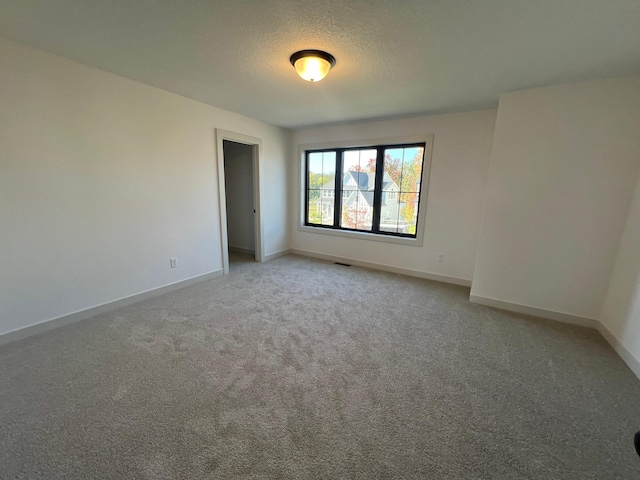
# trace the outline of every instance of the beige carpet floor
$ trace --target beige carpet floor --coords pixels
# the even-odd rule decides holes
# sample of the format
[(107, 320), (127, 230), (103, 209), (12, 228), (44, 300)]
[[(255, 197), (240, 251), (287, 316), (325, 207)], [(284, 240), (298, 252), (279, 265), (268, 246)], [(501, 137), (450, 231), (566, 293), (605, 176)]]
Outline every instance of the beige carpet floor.
[(640, 428), (640, 383), (596, 331), (494, 310), (469, 303), (466, 288), (293, 256), (282, 257), (262, 265), (235, 255), (231, 274), (80, 322), (0, 347), (0, 478), (15, 479), (313, 479), (317, 478), (470, 479), (640, 479), (640, 461), (632, 447), (633, 432)]

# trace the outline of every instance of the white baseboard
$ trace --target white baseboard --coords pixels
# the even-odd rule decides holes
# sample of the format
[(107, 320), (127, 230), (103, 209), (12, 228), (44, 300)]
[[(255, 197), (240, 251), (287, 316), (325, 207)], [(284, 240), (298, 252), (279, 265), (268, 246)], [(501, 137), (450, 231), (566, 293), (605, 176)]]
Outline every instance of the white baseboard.
[(24, 327), (0, 334), (0, 345), (15, 341), (73, 323), (135, 303), (150, 298), (187, 287), (191, 285), (222, 276), (222, 269), (163, 286), (92, 307), (65, 315), (46, 320)]
[(475, 295), (470, 295), (470, 301), (482, 305), (500, 309), (525, 314), (570, 324), (592, 328), (598, 331), (610, 345), (639, 380), (640, 378), (640, 362), (608, 329), (601, 321), (593, 318), (583, 317), (565, 313), (533, 307)]
[(357, 260), (346, 257), (342, 257), (304, 250), (296, 249), (291, 249), (288, 253), (336, 262), (345, 263), (357, 266), (394, 273), (452, 284), (467, 287), (471, 287), (471, 280), (425, 272), (382, 264)]
[[(0, 334), (0, 345), (12, 342), (117, 309), (150, 298), (184, 288), (191, 285), (222, 276), (222, 269), (187, 279), (126, 297), (73, 313), (43, 321), (32, 325)], [(561, 312), (553, 311), (476, 295), (470, 295), (471, 302), (486, 306), (562, 322), (596, 329), (605, 339), (635, 375), (640, 379), (640, 361), (598, 320), (591, 318), (578, 316)], [(293, 254), (337, 262), (346, 263), (363, 267), (464, 286), (471, 287), (471, 281), (463, 279), (368, 262), (314, 252), (296, 249), (287, 249), (264, 256), (264, 262), (289, 254)]]
[(521, 313), (565, 323), (597, 329), (600, 324), (598, 320), (591, 318), (578, 316), (571, 314), (549, 310), (500, 300), (471, 294), (469, 300), (473, 303), (518, 313)]
[(263, 262), (269, 261), (279, 257), (287, 255), (293, 252), (289, 249), (285, 249), (271, 254), (265, 255), (263, 258)]
[(605, 325), (600, 322), (597, 329), (626, 364), (635, 375), (640, 379), (640, 361), (613, 335)]
[(251, 256), (255, 255), (255, 252), (256, 251), (240, 247), (230, 246), (228, 248), (230, 252), (240, 253), (242, 254), (251, 255)]

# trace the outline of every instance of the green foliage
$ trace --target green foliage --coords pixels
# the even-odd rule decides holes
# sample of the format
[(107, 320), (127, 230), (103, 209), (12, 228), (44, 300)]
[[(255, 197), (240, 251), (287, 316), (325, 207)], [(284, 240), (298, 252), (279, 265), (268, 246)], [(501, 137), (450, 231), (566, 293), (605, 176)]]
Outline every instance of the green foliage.
[(324, 174), (320, 173), (308, 172), (308, 188), (309, 186), (308, 199), (309, 204), (308, 211), (308, 221), (311, 223), (321, 224), (322, 222), (321, 196), (322, 188), (328, 183), (332, 182), (335, 178), (335, 172), (329, 172)]
[(335, 177), (335, 172), (324, 173), (326, 174), (310, 172), (309, 171), (308, 175), (309, 200), (317, 201), (320, 197), (320, 189), (324, 187), (328, 183), (333, 181)]
[[(401, 158), (392, 158), (387, 154), (385, 158), (385, 170), (394, 181), (401, 189), (400, 201), (405, 204), (401, 212), (402, 218), (407, 222), (412, 224), (415, 220), (415, 213), (416, 203), (418, 196), (418, 183), (421, 177), (422, 169), (423, 150), (419, 149), (417, 153), (412, 160), (403, 164)], [(412, 227), (414, 231), (416, 227)]]
[(319, 207), (319, 203), (314, 200), (313, 202), (310, 202), (309, 207), (308, 214), (309, 216), (308, 220), (310, 223), (314, 223), (318, 224), (322, 223), (322, 219), (321, 210), (317, 207)]
[[(423, 149), (419, 148), (413, 158), (403, 163), (402, 158), (393, 158), (387, 153), (384, 160), (384, 170), (400, 189), (399, 201), (403, 204), (399, 215), (408, 225), (406, 233), (415, 233), (415, 228), (417, 201), (419, 194), (419, 182), (421, 178), (422, 169)], [(335, 177), (335, 172), (318, 173), (308, 172), (309, 204), (309, 221), (313, 223), (322, 223), (322, 213), (320, 205), (321, 190), (330, 183), (332, 190)], [(352, 208), (343, 210), (343, 226), (349, 228), (360, 228), (361, 218), (367, 215), (354, 205)], [(376, 160), (372, 157), (363, 168), (357, 167), (353, 170), (373, 173), (376, 169)]]

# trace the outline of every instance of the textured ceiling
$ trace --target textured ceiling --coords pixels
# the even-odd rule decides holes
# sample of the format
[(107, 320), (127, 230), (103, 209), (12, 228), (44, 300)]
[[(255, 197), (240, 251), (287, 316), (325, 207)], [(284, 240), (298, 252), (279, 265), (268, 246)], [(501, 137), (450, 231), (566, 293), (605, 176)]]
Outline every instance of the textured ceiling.
[[(457, 111), (496, 106), (499, 94), (529, 87), (640, 72), (640, 0), (631, 0), (295, 0), (0, 0), (0, 36), (50, 51), (123, 76), (267, 122), (290, 128), (362, 119)], [(338, 63), (326, 79), (316, 85), (301, 80), (287, 60), (294, 51), (308, 48), (325, 49), (334, 55)]]

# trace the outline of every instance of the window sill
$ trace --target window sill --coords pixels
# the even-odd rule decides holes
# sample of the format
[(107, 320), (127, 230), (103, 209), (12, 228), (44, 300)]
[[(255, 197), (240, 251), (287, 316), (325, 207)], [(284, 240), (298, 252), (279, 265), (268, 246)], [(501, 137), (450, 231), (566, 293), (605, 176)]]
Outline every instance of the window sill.
[(424, 244), (420, 235), (416, 238), (397, 237), (388, 235), (382, 235), (364, 232), (358, 232), (318, 227), (313, 227), (302, 225), (298, 225), (298, 232), (335, 236), (354, 239), (372, 241), (411, 246), (421, 247)]

